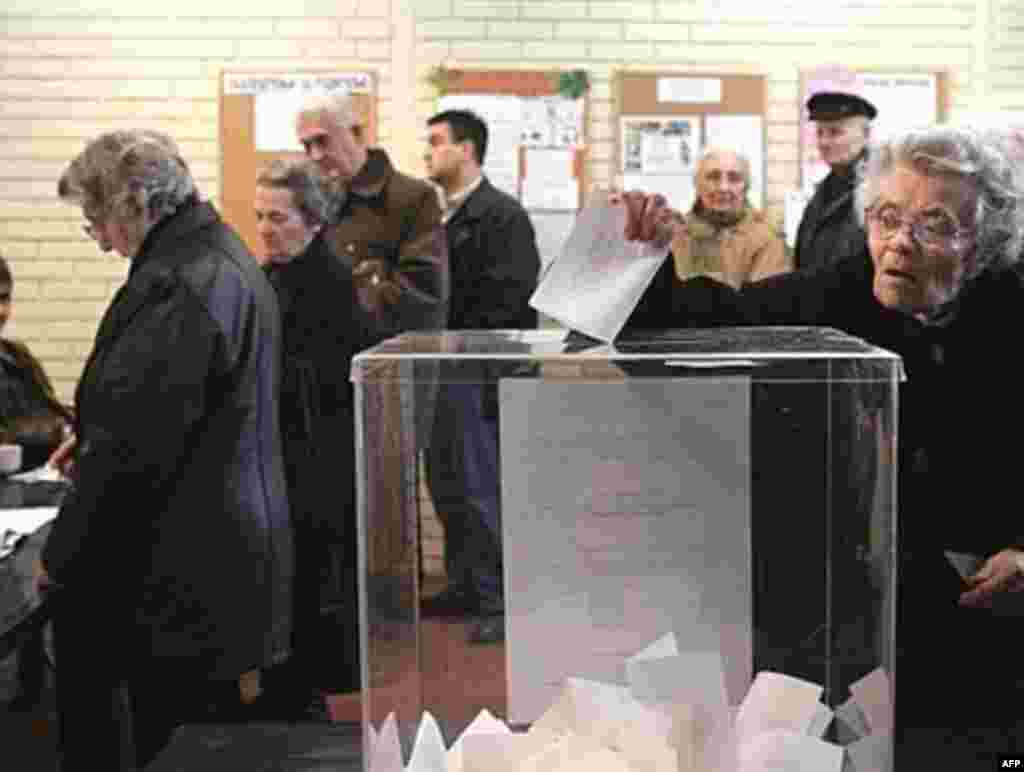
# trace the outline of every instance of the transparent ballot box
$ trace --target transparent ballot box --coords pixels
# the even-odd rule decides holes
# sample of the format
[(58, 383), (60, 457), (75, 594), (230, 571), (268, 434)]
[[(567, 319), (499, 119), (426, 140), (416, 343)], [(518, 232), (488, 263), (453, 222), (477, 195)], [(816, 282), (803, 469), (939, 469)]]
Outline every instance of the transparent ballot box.
[[(624, 753), (620, 721), (683, 757), (681, 734), (713, 769), (711, 742), (734, 751), (741, 732), (784, 727), (833, 746), (870, 742), (886, 769), (895, 696), (894, 650), (896, 402), (902, 367), (899, 357), (834, 330), (814, 328), (673, 330), (606, 344), (561, 330), (412, 333), (382, 343), (354, 358), (356, 419), (365, 769), (390, 741), (409, 765), (419, 736), (436, 735), (448, 749), (488, 711), (487, 726), (535, 738), (577, 732)], [(429, 601), (447, 588), (459, 588), (465, 602), (438, 610)], [(504, 607), (479, 601), (493, 565), (492, 583)], [(428, 712), (440, 732), (422, 730)]]

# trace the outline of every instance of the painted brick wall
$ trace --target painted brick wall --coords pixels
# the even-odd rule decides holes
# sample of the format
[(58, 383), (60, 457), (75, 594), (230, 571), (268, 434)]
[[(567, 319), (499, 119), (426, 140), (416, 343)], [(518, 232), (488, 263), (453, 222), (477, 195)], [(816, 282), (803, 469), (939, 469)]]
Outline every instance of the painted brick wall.
[[(224, 68), (371, 68), (379, 74), (380, 137), (386, 145), (402, 134), (394, 129), (396, 82), (403, 94), (411, 91), (410, 51), (395, 52), (403, 17), (409, 19), (404, 0), (311, 0), (272, 8), (258, 3), (181, 1), (173, 4), (179, 15), (118, 0), (90, 11), (88, 2), (66, 9), (32, 0), (11, 0), (0, 13), (0, 250), (10, 261), (15, 278), (15, 312), (6, 334), (25, 340), (41, 358), (63, 398), (69, 401), (103, 309), (126, 274), (127, 263), (114, 255), (104, 255), (82, 234), (77, 210), (56, 201), (56, 180), (64, 165), (92, 135), (107, 129), (142, 125), (166, 131), (178, 140), (204, 194), (216, 198), (219, 191), (218, 107), (219, 72)], [(404, 72), (394, 77), (395, 62)]]
[(1022, 0), (971, 0), (944, 2), (921, 0), (841, 0), (832, 3), (807, 0), (758, 4), (734, 0), (496, 0), (416, 0), (419, 114), (425, 119), (434, 108), (435, 93), (422, 79), (437, 64), (464, 68), (588, 69), (593, 83), (589, 133), (593, 180), (599, 184), (615, 183), (614, 72), (623, 70), (766, 74), (767, 78), (767, 206), (778, 214), (786, 191), (799, 182), (798, 150), (799, 71), (827, 64), (880, 69), (941, 69), (950, 72), (952, 117), (958, 110), (1011, 109), (1024, 103), (1024, 7)]

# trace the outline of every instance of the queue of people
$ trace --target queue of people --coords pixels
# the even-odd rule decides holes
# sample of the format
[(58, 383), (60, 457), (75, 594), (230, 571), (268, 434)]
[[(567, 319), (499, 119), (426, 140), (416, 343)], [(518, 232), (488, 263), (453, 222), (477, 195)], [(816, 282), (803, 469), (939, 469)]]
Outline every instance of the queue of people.
[[(43, 554), (39, 586), (60, 588), (56, 627), (62, 768), (144, 768), (182, 722), (259, 718), (322, 719), (325, 694), (361, 688), (357, 602), (354, 413), (349, 367), (355, 353), (405, 329), (533, 328), (537, 315), (528, 305), (541, 266), (533, 227), (522, 205), (490, 184), (482, 170), (488, 139), (486, 123), (467, 111), (446, 111), (429, 120), (428, 171), (443, 193), (394, 169), (385, 151), (369, 146), (347, 98), (317, 98), (301, 106), (295, 130), (308, 160), (272, 163), (255, 180), (254, 204), (263, 254), (255, 261), (231, 227), (201, 197), (173, 139), (152, 131), (111, 131), (90, 142), (60, 175), (58, 196), (80, 208), (92, 239), (132, 261), (127, 279), (104, 315), (69, 412), (57, 402), (42, 369), (23, 347), (2, 341), (3, 388), (29, 427), (48, 426), (42, 446), (73, 483)], [(622, 193), (635, 215), (626, 232), (661, 239), (672, 252), (630, 319), (629, 328), (791, 324), (835, 326), (902, 355), (908, 375), (900, 402), (899, 743), (914, 754), (946, 752), (915, 740), (915, 728), (947, 727), (954, 753), (970, 753), (955, 737), (976, 730), (1016, 748), (1024, 726), (1016, 710), (1024, 685), (1014, 646), (1019, 621), (988, 609), (998, 595), (1024, 589), (1024, 546), (1012, 507), (1013, 454), (998, 452), (998, 436), (1015, 437), (1011, 376), (992, 371), (1012, 348), (1015, 314), (1024, 291), (1018, 271), (1024, 237), (1024, 179), (998, 139), (948, 127), (907, 132), (867, 150), (873, 106), (858, 96), (832, 93), (812, 98), (808, 106), (830, 172), (804, 214), (794, 258), (748, 198), (751, 162), (737, 149), (709, 148), (696, 166), (696, 203), (683, 214), (656, 195)], [(424, 614), (476, 616), (470, 643), (503, 641), (498, 399), (487, 387), (442, 380), (426, 459), (427, 481), (445, 531), (449, 585), (423, 604)], [(987, 563), (965, 586), (944, 562), (943, 550), (983, 553)], [(954, 679), (964, 708), (938, 714), (928, 697), (937, 677)], [(0, 293), (14, 283), (0, 261)], [(187, 559), (200, 540), (206, 560)], [(23, 431), (5, 414), (4, 431)]]

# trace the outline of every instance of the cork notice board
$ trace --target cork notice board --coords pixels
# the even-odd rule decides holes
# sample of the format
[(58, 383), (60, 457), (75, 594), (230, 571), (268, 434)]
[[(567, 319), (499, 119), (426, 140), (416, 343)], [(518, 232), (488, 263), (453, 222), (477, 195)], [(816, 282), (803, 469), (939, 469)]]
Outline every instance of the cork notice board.
[(302, 152), (294, 132), (294, 118), (303, 100), (313, 93), (347, 93), (352, 95), (354, 105), (369, 143), (373, 144), (377, 137), (376, 75), (369, 71), (308, 70), (292, 72), (222, 72), (219, 108), (220, 118), (221, 183), (223, 215), (238, 231), (254, 254), (259, 253), (253, 199), (256, 176), (265, 164), (277, 158), (302, 158)]
[(694, 175), (697, 161), (704, 148), (711, 146), (733, 149), (746, 155), (751, 165), (750, 199), (755, 207), (763, 208), (765, 193), (765, 115), (768, 104), (765, 76), (688, 73), (630, 73), (617, 74), (617, 95), (619, 126), (616, 169), (622, 188), (664, 193), (676, 208), (688, 209), (694, 200)]

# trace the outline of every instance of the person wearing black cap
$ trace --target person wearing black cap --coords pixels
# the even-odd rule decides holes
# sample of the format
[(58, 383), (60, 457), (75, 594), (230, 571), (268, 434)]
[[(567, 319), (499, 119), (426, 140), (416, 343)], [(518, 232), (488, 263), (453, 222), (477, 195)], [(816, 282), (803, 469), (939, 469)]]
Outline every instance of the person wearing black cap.
[(818, 92), (807, 101), (808, 119), (816, 123), (817, 146), (822, 160), (830, 166), (830, 172), (817, 187), (803, 214), (797, 236), (794, 262), (798, 270), (834, 263), (849, 255), (863, 253), (866, 247), (865, 234), (854, 213), (853, 196), (866, 155), (866, 147), (870, 134), (870, 122), (877, 114), (877, 109), (867, 100), (854, 94), (839, 92)]

